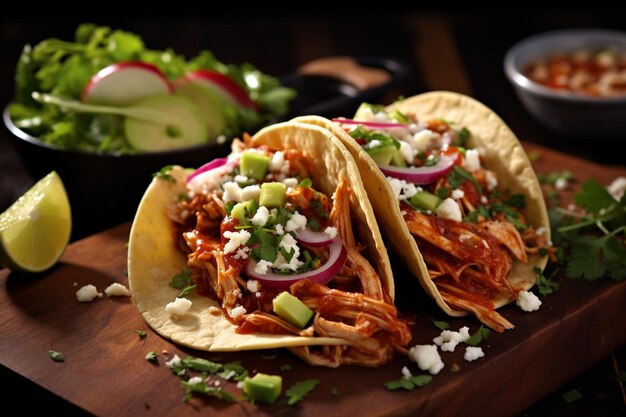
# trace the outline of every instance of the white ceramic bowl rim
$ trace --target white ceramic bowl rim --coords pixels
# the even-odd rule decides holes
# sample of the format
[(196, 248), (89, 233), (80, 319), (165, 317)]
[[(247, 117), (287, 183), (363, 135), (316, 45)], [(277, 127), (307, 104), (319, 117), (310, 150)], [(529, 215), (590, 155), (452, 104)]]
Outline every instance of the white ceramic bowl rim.
[(522, 67), (532, 59), (558, 52), (571, 51), (587, 47), (609, 46), (616, 47), (622, 52), (626, 53), (626, 32), (612, 30), (591, 28), (589, 29), (570, 29), (556, 30), (537, 34), (523, 39), (511, 47), (505, 55), (504, 64), (504, 70), (507, 77), (515, 85), (532, 93), (550, 98), (574, 102), (594, 104), (626, 103), (626, 96), (612, 97), (596, 97), (565, 91), (556, 90), (542, 85), (535, 82), (523, 74)]

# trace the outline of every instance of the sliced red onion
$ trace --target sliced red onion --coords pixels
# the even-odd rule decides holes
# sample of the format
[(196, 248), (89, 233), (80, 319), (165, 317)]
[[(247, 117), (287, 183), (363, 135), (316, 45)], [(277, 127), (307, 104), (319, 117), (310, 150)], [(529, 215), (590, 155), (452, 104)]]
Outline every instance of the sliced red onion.
[(419, 185), (429, 184), (433, 182), (450, 171), (454, 165), (457, 157), (457, 153), (453, 153), (448, 155), (440, 155), (439, 160), (434, 166), (410, 167), (399, 167), (384, 165), (379, 166), (380, 169), (385, 175), (404, 180), (411, 183)]
[(337, 122), (341, 124), (345, 124), (360, 125), (373, 128), (384, 129), (390, 129), (399, 128), (408, 129), (407, 124), (395, 123), (376, 122), (360, 121), (351, 119), (337, 118), (333, 118), (332, 121)]
[(316, 247), (327, 246), (333, 242), (333, 238), (328, 234), (324, 232), (316, 232), (308, 228), (301, 229), (295, 230), (296, 238), (297, 240), (304, 244), (312, 247)]
[(323, 284), (329, 282), (342, 268), (347, 258), (347, 251), (343, 245), (341, 239), (337, 237), (333, 241), (329, 246), (330, 252), (328, 260), (320, 268), (303, 273), (287, 275), (270, 272), (263, 274), (255, 272), (257, 262), (250, 258), (247, 265), (246, 274), (251, 278), (261, 281), (263, 285), (281, 290), (286, 289), (292, 284), (297, 281), (305, 278), (309, 278)]
[(228, 158), (217, 158), (205, 164), (196, 170), (187, 177), (186, 183), (189, 183), (192, 179), (198, 175), (203, 173), (220, 167), (224, 165), (228, 162)]

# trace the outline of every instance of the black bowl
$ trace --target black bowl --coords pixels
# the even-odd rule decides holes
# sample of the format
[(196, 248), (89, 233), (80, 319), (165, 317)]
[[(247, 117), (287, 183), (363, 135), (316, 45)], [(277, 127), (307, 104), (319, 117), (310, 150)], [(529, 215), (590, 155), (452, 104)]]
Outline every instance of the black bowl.
[(132, 219), (142, 196), (152, 178), (152, 174), (159, 171), (163, 166), (176, 164), (186, 167), (197, 167), (214, 158), (226, 155), (229, 151), (230, 144), (210, 143), (182, 149), (136, 154), (102, 153), (93, 153), (75, 150), (67, 150), (45, 142), (16, 127), (5, 108), (3, 115), (4, 123), (13, 135), (15, 146), (27, 171), (36, 181), (54, 169), (64, 182), (71, 205), (74, 229), (73, 237), (80, 237), (124, 222)]

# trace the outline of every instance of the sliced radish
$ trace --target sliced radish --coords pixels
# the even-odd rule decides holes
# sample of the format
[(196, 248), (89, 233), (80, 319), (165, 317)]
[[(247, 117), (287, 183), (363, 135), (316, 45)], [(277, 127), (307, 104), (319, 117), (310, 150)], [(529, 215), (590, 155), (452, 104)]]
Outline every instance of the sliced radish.
[(81, 98), (83, 102), (98, 104), (124, 106), (133, 104), (147, 97), (171, 93), (171, 86), (167, 79), (156, 66), (142, 62), (129, 61), (112, 64), (104, 68), (94, 75), (83, 89)]
[(256, 108), (257, 106), (250, 98), (248, 92), (241, 86), (225, 75), (216, 71), (201, 69), (186, 73), (184, 76), (175, 81), (175, 88), (188, 83), (199, 83), (207, 87), (213, 91), (226, 102), (245, 108)]

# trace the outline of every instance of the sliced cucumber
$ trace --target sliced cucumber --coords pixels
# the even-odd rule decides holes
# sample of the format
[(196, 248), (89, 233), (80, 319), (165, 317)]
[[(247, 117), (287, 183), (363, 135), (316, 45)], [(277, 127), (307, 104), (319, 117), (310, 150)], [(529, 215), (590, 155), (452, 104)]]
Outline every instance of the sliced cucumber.
[(139, 118), (127, 117), (124, 121), (124, 129), (128, 142), (134, 149), (144, 151), (157, 151), (191, 146), (207, 142), (209, 138), (208, 125), (207, 120), (197, 106), (184, 97), (162, 95), (146, 98), (131, 107), (135, 109), (145, 109), (159, 115), (160, 119), (158, 123), (137, 119)]
[(207, 125), (210, 139), (214, 139), (223, 132), (226, 122), (226, 118), (223, 110), (224, 104), (220, 98), (210, 88), (198, 83), (189, 82), (175, 88), (174, 93), (176, 95), (184, 97), (196, 105), (203, 115), (207, 120)]
[(435, 195), (426, 191), (419, 191), (410, 199), (410, 203), (414, 206), (421, 209), (433, 211), (434, 212), (438, 206), (443, 200), (436, 195)]

